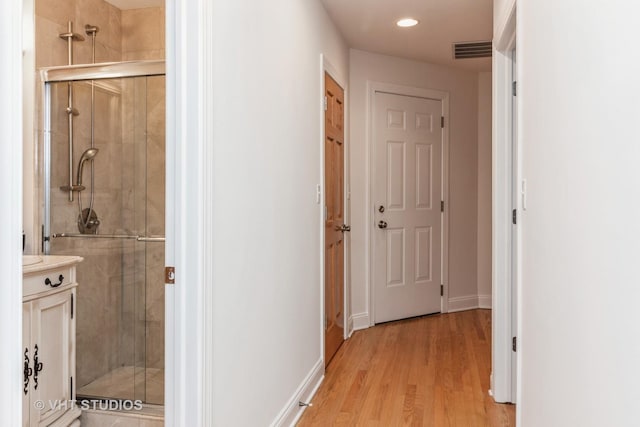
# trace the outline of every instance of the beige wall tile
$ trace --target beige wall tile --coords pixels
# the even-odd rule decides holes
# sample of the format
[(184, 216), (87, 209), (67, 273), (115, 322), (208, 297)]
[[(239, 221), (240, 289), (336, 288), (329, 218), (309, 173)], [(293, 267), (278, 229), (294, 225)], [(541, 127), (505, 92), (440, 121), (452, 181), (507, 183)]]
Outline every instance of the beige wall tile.
[(68, 64), (68, 56), (67, 44), (63, 39), (59, 38), (59, 34), (66, 32), (66, 25), (59, 24), (46, 17), (40, 16), (36, 16), (36, 67), (55, 66)]
[(164, 15), (162, 8), (147, 8), (143, 9), (134, 9), (122, 11), (122, 51), (126, 52), (158, 50), (163, 49), (165, 44)]
[(110, 31), (107, 40), (107, 45), (112, 49), (121, 52), (122, 48), (122, 12), (117, 8), (109, 4), (107, 4), (109, 11), (109, 26)]
[(122, 57), (122, 61), (135, 60), (160, 60), (165, 59), (165, 49), (160, 49), (158, 50), (136, 51), (127, 52), (123, 52)]
[[(51, 21), (66, 27), (67, 23), (75, 14), (76, 0), (36, 0), (35, 5), (35, 14), (41, 17), (45, 17)], [(36, 27), (38, 32), (39, 27)]]

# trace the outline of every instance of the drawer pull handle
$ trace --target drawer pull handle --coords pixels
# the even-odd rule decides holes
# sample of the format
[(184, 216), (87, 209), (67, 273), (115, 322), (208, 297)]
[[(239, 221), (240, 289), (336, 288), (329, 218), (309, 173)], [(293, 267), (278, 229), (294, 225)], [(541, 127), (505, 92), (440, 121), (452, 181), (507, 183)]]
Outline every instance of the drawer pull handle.
[(58, 283), (54, 284), (53, 284), (49, 278), (46, 278), (45, 280), (45, 284), (46, 286), (50, 286), (53, 288), (59, 287), (63, 283), (64, 277), (63, 275), (60, 275), (58, 279), (59, 281)]

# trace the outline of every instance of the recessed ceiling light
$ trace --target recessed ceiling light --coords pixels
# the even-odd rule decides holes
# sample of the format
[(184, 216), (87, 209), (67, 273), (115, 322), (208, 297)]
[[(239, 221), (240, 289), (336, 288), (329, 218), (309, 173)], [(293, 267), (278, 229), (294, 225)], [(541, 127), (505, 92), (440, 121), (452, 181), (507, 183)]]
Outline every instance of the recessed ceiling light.
[(418, 20), (417, 20), (413, 18), (405, 18), (398, 20), (396, 23), (397, 26), (402, 27), (410, 27), (414, 26), (418, 24)]

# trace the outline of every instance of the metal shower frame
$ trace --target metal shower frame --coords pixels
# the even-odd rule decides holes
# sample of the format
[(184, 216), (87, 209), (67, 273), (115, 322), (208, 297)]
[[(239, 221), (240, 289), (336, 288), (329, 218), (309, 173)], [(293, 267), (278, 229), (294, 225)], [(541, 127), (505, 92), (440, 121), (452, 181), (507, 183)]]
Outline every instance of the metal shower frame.
[(40, 78), (42, 86), (43, 100), (42, 110), (43, 114), (43, 162), (44, 186), (43, 190), (44, 212), (42, 236), (42, 252), (48, 254), (50, 250), (51, 228), (51, 205), (51, 110), (51, 83), (66, 82), (70, 84), (74, 82), (123, 78), (158, 76), (165, 75), (165, 60), (141, 60), (139, 61), (130, 61), (50, 67), (40, 69)]

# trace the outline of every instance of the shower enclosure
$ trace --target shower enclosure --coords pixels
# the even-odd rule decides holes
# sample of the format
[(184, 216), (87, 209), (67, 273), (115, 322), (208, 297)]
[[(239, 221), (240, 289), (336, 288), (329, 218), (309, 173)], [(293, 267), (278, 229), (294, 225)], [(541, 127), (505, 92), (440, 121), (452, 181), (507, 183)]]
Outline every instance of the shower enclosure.
[(74, 382), (79, 398), (140, 400), (149, 404), (164, 404), (164, 205), (165, 149), (165, 94), (164, 61), (133, 61), (129, 62), (46, 68), (41, 71), (43, 86), (41, 150), (43, 177), (43, 253), (48, 254), (71, 254), (85, 257), (77, 269), (76, 378)]

